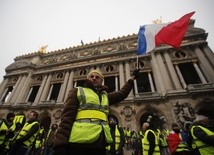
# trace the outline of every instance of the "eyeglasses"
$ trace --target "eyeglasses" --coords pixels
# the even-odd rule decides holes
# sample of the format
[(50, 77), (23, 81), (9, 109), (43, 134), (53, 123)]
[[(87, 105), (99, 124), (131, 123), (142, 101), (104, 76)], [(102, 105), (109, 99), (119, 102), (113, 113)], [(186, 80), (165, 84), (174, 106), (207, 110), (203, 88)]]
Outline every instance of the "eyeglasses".
[(100, 79), (100, 76), (94, 75), (90, 75), (89, 78), (91, 78), (94, 79), (92, 78), (99, 79)]

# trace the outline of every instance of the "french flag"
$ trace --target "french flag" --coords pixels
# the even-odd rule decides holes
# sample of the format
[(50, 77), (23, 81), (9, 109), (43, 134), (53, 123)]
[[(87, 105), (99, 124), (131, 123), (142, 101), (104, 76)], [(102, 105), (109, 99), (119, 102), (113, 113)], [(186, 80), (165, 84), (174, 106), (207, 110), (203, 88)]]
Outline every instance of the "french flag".
[(195, 12), (191, 12), (183, 16), (178, 20), (168, 24), (153, 24), (141, 26), (138, 33), (138, 45), (137, 54), (140, 55), (147, 53), (151, 51), (157, 46), (161, 44), (166, 44), (170, 45), (175, 48), (179, 48), (185, 34), (189, 25), (189, 23), (190, 19)]

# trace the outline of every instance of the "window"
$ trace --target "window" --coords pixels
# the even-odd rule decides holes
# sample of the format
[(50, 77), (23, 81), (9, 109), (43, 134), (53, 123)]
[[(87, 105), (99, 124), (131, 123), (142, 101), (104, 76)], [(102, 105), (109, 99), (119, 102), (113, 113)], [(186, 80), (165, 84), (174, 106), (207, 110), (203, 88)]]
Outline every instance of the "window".
[(182, 75), (184, 79), (186, 84), (188, 85), (189, 84), (197, 84), (202, 83), (192, 63), (190, 62), (188, 63), (186, 63), (178, 64), (178, 66)]
[[(153, 84), (153, 78), (151, 74), (149, 73), (151, 72), (140, 72), (139, 74), (139, 78), (136, 79), (137, 83), (138, 94), (139, 93), (150, 92), (154, 91)], [(149, 76), (151, 76), (151, 79), (149, 79)]]
[(6, 90), (4, 96), (1, 101), (3, 102), (7, 102), (7, 101), (10, 96), (13, 89), (13, 86), (9, 86)]
[[(110, 93), (108, 92), (112, 92), (116, 91), (116, 89), (115, 78), (117, 77), (113, 76), (108, 76), (110, 77), (105, 77), (104, 80), (104, 85), (108, 86), (108, 91), (106, 92)], [(119, 85), (118, 83), (118, 87), (119, 89)]]
[(29, 93), (29, 97), (28, 97), (27, 101), (33, 103), (35, 99), (38, 92), (40, 86), (34, 86), (32, 87), (31, 88), (31, 89)]
[(52, 85), (52, 89), (49, 100), (53, 100), (57, 101), (58, 96), (60, 91), (61, 85), (61, 83), (55, 83)]

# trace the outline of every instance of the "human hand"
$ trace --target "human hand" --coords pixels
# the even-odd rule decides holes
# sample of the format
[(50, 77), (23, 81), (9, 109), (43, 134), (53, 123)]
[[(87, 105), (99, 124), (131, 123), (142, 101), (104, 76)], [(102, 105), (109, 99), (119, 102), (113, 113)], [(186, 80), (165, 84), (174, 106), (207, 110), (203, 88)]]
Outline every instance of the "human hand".
[(133, 78), (133, 79), (137, 79), (139, 77), (139, 73), (140, 69), (136, 68), (133, 72), (132, 74)]

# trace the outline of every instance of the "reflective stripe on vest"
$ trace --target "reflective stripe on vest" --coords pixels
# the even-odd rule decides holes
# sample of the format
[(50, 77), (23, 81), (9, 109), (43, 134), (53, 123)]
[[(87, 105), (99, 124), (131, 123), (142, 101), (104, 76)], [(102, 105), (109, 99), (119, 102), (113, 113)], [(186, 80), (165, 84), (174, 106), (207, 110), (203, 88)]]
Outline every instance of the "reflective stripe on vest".
[(186, 143), (184, 143), (184, 141), (182, 139), (181, 133), (179, 133), (179, 136), (181, 140), (178, 145), (175, 151), (176, 152), (189, 151), (190, 151)]
[(126, 132), (126, 136), (129, 137), (131, 137), (131, 130), (127, 130)]
[(43, 128), (41, 129), (40, 129), (38, 134), (36, 135), (35, 148), (39, 148), (42, 147), (44, 140), (43, 134), (44, 130), (44, 128)]
[(214, 134), (214, 132), (213, 132), (206, 128), (201, 126), (193, 126), (191, 129), (191, 134), (194, 140), (194, 143), (199, 150), (200, 154), (203, 155), (214, 155), (214, 146), (208, 145), (203, 142), (196, 137), (193, 132), (193, 130), (195, 127), (199, 127), (200, 128), (205, 132), (206, 132), (208, 136), (213, 136)]
[(47, 143), (48, 140), (51, 132), (52, 130), (53, 129), (49, 129), (48, 132), (48, 133), (45, 139), (45, 143)]
[(85, 109), (93, 109), (97, 110), (95, 109), (105, 112), (107, 115), (109, 111), (109, 106), (107, 94), (105, 91), (101, 92), (102, 93), (101, 96), (101, 102), (99, 97), (92, 89), (88, 88), (78, 87), (77, 97), (80, 104), (80, 109), (84, 110)]
[(121, 142), (121, 137), (118, 127), (119, 129), (118, 125), (116, 125), (115, 132), (115, 150), (118, 150), (119, 148), (119, 146)]
[(155, 146), (154, 150), (153, 155), (160, 155), (159, 140), (158, 134), (157, 136), (154, 131), (150, 129), (149, 129), (145, 132), (144, 137), (142, 140), (143, 149), (142, 152), (143, 150), (143, 155), (148, 155), (149, 147), (149, 142), (147, 138), (148, 134), (148, 132), (152, 132), (155, 137)]
[(109, 108), (108, 103), (109, 105), (107, 94), (105, 91), (101, 92), (101, 101), (98, 95), (91, 89), (90, 88), (76, 87), (78, 88), (77, 95), (78, 100), (80, 104), (76, 118), (76, 120), (73, 125), (71, 131), (69, 142), (76, 143), (90, 143), (94, 142), (96, 138), (100, 135), (101, 131), (104, 131), (106, 142), (108, 143), (112, 142), (112, 136), (111, 138), (110, 128), (107, 121), (107, 117), (109, 112)]
[[(120, 142), (121, 144), (121, 135), (120, 134), (118, 125), (116, 125), (115, 128), (115, 150), (117, 151), (119, 148)], [(112, 149), (111, 148), (111, 145), (109, 145), (105, 148), (108, 150)]]
[[(25, 123), (24, 127), (22, 128), (17, 137), (17, 139), (19, 139), (25, 136), (25, 134), (26, 136), (28, 132), (34, 124), (38, 124), (38, 122), (31, 122), (33, 123), (28, 124), (30, 123)], [(27, 140), (23, 142), (27, 147), (28, 145), (28, 147), (32, 145), (34, 140), (35, 140), (35, 138), (39, 130), (35, 133), (33, 134), (35, 135), (33, 135)]]
[(83, 119), (88, 119), (90, 115), (91, 120), (92, 119), (97, 119), (105, 121), (107, 121), (107, 117), (105, 113), (97, 110), (81, 110), (77, 113), (76, 120)]

